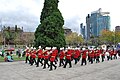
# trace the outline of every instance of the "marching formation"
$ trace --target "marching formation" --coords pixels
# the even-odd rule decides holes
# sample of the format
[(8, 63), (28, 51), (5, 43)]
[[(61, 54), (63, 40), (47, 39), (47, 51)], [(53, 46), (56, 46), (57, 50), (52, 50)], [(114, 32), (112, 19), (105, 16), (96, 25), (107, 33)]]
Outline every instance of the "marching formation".
[(109, 60), (108, 61), (113, 59), (117, 59), (117, 55), (119, 56), (120, 53), (114, 49), (112, 48), (105, 49), (101, 48), (92, 48), (92, 47), (88, 49), (89, 48), (70, 48), (72, 47), (64, 48), (65, 47), (59, 49), (58, 51), (57, 47), (47, 47), (44, 49), (40, 48), (42, 47), (40, 45), (38, 49), (31, 47), (32, 48), (26, 47), (26, 58), (25, 63), (29, 63), (32, 67), (32, 65), (36, 65), (37, 68), (38, 66), (39, 68), (40, 64), (43, 69), (47, 68), (45, 67), (49, 68), (50, 71), (53, 70), (53, 66), (54, 67), (54, 71), (57, 67), (57, 63), (59, 63), (59, 67), (61, 67), (66, 68), (67, 64), (69, 64), (69, 68), (73, 67), (72, 66), (72, 63), (71, 63), (73, 60), (75, 65), (79, 63), (79, 64), (84, 65), (86, 65), (88, 62), (92, 64), (95, 63), (104, 62), (105, 60)]

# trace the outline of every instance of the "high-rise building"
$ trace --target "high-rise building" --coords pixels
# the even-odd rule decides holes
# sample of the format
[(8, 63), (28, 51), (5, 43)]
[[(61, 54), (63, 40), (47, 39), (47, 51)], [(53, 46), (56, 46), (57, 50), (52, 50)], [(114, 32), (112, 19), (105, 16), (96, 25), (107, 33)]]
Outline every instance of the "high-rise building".
[(120, 26), (116, 26), (115, 28), (115, 32), (119, 32), (118, 31), (120, 32)]
[(111, 14), (108, 12), (102, 12), (101, 9), (100, 7), (100, 9), (91, 13), (91, 15), (88, 15), (86, 18), (86, 30), (87, 34), (86, 32), (87, 36), (86, 34), (87, 40), (92, 36), (96, 37), (99, 36), (100, 36), (100, 32), (105, 29), (106, 30), (110, 30), (110, 16), (107, 14)]
[(82, 22), (80, 25), (80, 30), (82, 31), (80, 31), (84, 39), (85, 39), (85, 25), (84, 27)]
[(91, 33), (91, 29), (90, 18), (90, 14), (88, 14), (88, 16), (86, 18), (86, 38), (87, 40), (90, 39)]

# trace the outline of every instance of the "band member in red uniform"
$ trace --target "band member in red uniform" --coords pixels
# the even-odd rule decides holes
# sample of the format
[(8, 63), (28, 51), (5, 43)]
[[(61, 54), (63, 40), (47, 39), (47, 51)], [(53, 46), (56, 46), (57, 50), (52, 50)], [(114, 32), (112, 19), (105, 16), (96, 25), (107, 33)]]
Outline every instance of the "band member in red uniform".
[(49, 69), (49, 65), (50, 66), (48, 62), (49, 60), (49, 53), (51, 48), (49, 47), (44, 48), (46, 49), (43, 54), (44, 56), (44, 64), (43, 69), (47, 68), (46, 67), (46, 63), (48, 66)]
[(86, 57), (87, 53), (87, 49), (86, 51), (84, 47), (83, 49), (82, 54), (82, 59), (81, 66), (82, 66), (84, 62), (86, 66), (87, 63), (86, 59), (87, 55)]
[(66, 68), (66, 66), (69, 62), (69, 68), (73, 67), (72, 66), (71, 62), (72, 56), (72, 52), (70, 48), (68, 46), (68, 49), (66, 53), (65, 52), (66, 59), (65, 64), (63, 68)]
[(102, 62), (104, 62), (105, 56), (105, 52), (106, 54), (105, 50), (101, 49), (101, 54)]
[(114, 54), (114, 59), (117, 59), (117, 52), (114, 48), (113, 50)]
[(26, 55), (25, 63), (27, 63), (28, 60), (30, 64), (29, 55), (29, 47), (27, 47), (25, 51)]
[(100, 50), (98, 48), (96, 51), (96, 63), (99, 63), (100, 62), (99, 57), (100, 59)]
[(64, 59), (65, 53), (64, 48), (60, 48), (59, 59), (60, 59), (59, 66), (59, 68), (62, 64), (63, 67), (64, 63)]
[(106, 57), (107, 55), (107, 57), (108, 62), (110, 58), (110, 54), (108, 48), (105, 52)]
[(33, 62), (32, 55), (33, 48), (32, 46), (29, 50), (30, 62), (31, 66)]
[(113, 56), (114, 55), (114, 51), (113, 50), (109, 50), (110, 56), (111, 61)]
[(41, 66), (43, 66), (43, 62), (42, 64), (43, 58), (43, 51), (40, 45), (39, 48), (37, 52), (38, 53), (37, 56), (38, 54), (37, 66), (35, 67), (39, 67), (39, 61), (41, 64)]
[(94, 50), (90, 50), (89, 54), (90, 58), (91, 65), (92, 63), (93, 65), (94, 55)]
[(75, 64), (77, 64), (79, 56), (80, 56), (80, 52), (79, 48), (75, 48), (74, 55)]
[(58, 54), (58, 52), (57, 47), (53, 47), (52, 50), (53, 54), (54, 52), (55, 57), (55, 61), (54, 61), (56, 65), (58, 60), (57, 58)]
[(56, 54), (57, 50), (56, 49), (54, 50), (53, 48), (53, 51), (50, 51), (50, 70), (51, 72), (52, 68), (53, 65), (56, 70), (57, 66), (54, 66), (56, 65), (52, 63), (55, 62), (56, 56), (57, 52)]
[(32, 57), (32, 61), (31, 65), (33, 65), (35, 62), (35, 66), (37, 64), (36, 61), (35, 57), (36, 59), (36, 48), (34, 48), (31, 55)]

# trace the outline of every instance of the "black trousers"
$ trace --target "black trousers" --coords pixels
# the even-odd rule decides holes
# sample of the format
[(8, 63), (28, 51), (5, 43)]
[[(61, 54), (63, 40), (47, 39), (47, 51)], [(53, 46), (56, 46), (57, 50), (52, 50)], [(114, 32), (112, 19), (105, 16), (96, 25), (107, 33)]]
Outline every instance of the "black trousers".
[(117, 57), (115, 53), (114, 55), (114, 59), (117, 59)]
[(92, 63), (93, 65), (93, 62), (94, 58), (90, 58), (91, 65)]
[(54, 66), (55, 70), (57, 66), (55, 66), (55, 63), (54, 65), (52, 61), (50, 61), (50, 70), (52, 70), (52, 66)]
[(29, 58), (30, 57), (26, 56), (25, 62), (26, 64), (28, 60), (30, 64), (30, 62)]
[(88, 54), (88, 60), (90, 63), (91, 60), (90, 56)]
[(64, 59), (60, 59), (59, 67), (62, 65), (64, 65)]
[(101, 62), (99, 60), (99, 56), (97, 56), (96, 59), (96, 63), (97, 63)]
[(72, 66), (71, 61), (70, 59), (66, 59), (65, 64), (63, 68), (67, 68), (66, 67), (69, 62), (69, 68), (73, 67)]
[(107, 56), (107, 60), (109, 61), (110, 57), (111, 56)]
[(74, 58), (75, 62), (76, 65), (78, 61), (78, 58)]
[(35, 64), (33, 63), (37, 64), (36, 61), (36, 59), (35, 58), (31, 58), (31, 65)]
[(86, 66), (87, 63), (85, 58), (82, 58), (81, 67), (83, 64), (84, 62)]
[(42, 61), (44, 60), (42, 58), (38, 58), (37, 61), (37, 66), (38, 68), (39, 64), (40, 61), (42, 67), (43, 63)]
[(110, 57), (111, 61), (112, 59), (112, 54)]
[(105, 56), (101, 56), (102, 60), (103, 63)]
[(48, 59), (44, 59), (44, 67), (42, 68), (46, 68), (46, 63), (48, 66), (49, 67), (50, 66), (48, 62)]

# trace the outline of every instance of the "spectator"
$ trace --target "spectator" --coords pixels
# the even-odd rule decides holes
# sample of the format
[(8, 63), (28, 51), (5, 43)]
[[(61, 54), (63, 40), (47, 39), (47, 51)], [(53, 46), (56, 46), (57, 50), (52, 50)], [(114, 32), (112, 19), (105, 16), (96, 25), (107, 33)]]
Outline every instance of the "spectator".
[(13, 59), (11, 55), (7, 52), (6, 61), (9, 62), (13, 62)]

